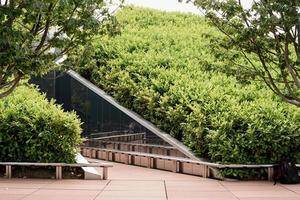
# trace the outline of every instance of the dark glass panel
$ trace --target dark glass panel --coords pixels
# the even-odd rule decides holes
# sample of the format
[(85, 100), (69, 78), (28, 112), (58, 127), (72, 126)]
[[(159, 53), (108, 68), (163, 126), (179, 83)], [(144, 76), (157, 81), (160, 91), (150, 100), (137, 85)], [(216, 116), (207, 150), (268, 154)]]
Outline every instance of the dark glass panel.
[(109, 135), (137, 133), (146, 133), (146, 139), (143, 143), (162, 145), (169, 145), (169, 144), (153, 133), (122, 111), (106, 100), (100, 95), (94, 92), (68, 74), (62, 75), (53, 72), (49, 73), (44, 79), (38, 78), (32, 79), (31, 82), (39, 85), (42, 92), (46, 92), (48, 98), (55, 98), (57, 103), (62, 105), (62, 106), (66, 111), (70, 111), (74, 110), (80, 118), (82, 122), (83, 134), (84, 137), (96, 137)]

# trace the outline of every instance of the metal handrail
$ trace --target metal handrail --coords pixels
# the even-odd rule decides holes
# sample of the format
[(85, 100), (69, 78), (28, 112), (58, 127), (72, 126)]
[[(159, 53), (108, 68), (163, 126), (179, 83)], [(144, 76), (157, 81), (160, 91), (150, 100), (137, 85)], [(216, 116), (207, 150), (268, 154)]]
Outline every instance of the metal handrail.
[(108, 140), (104, 141), (100, 141), (96, 139), (92, 138), (88, 139), (84, 142), (94, 141), (95, 140), (101, 143), (119, 144), (133, 145), (138, 146), (147, 147), (151, 147), (164, 148), (166, 149), (179, 150), (175, 147), (171, 146), (159, 145), (153, 144), (149, 144), (133, 143), (128, 142), (112, 141)]
[(134, 136), (144, 135), (147, 133), (134, 133), (132, 134), (124, 134), (120, 135), (106, 136), (102, 137), (92, 138), (90, 139), (97, 140), (102, 140), (106, 139), (119, 138), (123, 137)]

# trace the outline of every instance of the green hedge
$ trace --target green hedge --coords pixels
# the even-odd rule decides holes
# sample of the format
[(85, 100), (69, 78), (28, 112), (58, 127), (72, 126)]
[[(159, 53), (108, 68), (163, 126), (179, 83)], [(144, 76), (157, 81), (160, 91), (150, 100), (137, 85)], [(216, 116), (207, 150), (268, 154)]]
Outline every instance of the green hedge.
[(80, 133), (81, 133), (80, 122), (75, 114), (64, 112), (60, 106), (55, 105), (53, 101), (48, 102), (44, 95), (41, 95), (35, 88), (26, 86), (20, 86), (15, 92), (7, 97), (0, 100), (0, 161), (4, 162), (8, 161), (19, 162), (65, 162), (69, 163), (74, 162), (78, 146), (81, 142)]
[[(87, 75), (95, 83), (113, 96), (124, 105), (140, 114), (173, 136), (182, 141), (200, 156), (205, 157), (215, 162), (228, 163), (272, 163), (286, 157), (296, 157), (299, 161), (300, 137), (300, 113), (298, 109), (282, 102), (267, 89), (255, 84), (243, 84), (229, 73), (224, 73), (229, 66), (227, 60), (232, 58), (240, 62), (246, 63), (235, 51), (228, 51), (226, 55), (220, 55), (216, 48), (222, 35), (208, 24), (200, 17), (188, 14), (166, 13), (154, 10), (128, 7), (117, 13), (117, 18), (122, 26), (122, 34), (116, 37), (108, 37), (95, 40), (95, 44), (98, 49), (95, 56), (98, 68), (78, 68), (82, 75)], [(245, 177), (249, 175), (239, 172), (225, 171), (226, 175)]]

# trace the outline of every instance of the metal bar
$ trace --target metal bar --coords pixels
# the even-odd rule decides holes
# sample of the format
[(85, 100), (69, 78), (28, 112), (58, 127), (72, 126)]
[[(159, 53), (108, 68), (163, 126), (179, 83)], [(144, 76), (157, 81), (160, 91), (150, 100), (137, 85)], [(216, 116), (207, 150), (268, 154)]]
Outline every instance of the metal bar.
[(102, 144), (111, 143), (123, 144), (128, 145), (146, 146), (149, 147), (159, 147), (169, 149), (178, 150), (174, 147), (170, 146), (157, 145), (151, 144), (144, 144), (134, 143), (130, 143), (117, 141), (113, 141), (107, 140), (109, 141), (103, 141), (91, 138), (89, 139), (85, 142), (92, 141), (97, 141), (97, 142)]
[(109, 139), (113, 140), (114, 139), (118, 139), (123, 140), (121, 139), (130, 140), (137, 140), (141, 138), (141, 137), (145, 135), (145, 133), (136, 133), (132, 134), (127, 134), (119, 135), (109, 136), (94, 138), (89, 139), (92, 140), (105, 140)]
[(120, 135), (120, 133), (123, 134), (127, 132), (126, 130), (122, 131), (115, 131), (105, 132), (93, 133), (89, 135), (92, 136), (97, 136), (98, 135), (103, 136), (107, 136), (118, 135), (116, 134)]

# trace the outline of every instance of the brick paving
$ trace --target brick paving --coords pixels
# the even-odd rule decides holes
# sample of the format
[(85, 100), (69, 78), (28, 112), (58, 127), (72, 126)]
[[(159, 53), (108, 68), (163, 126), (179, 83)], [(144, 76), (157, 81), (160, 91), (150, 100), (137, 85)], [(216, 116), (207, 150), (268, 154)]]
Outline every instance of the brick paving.
[(197, 200), (276, 200), (300, 200), (300, 185), (282, 185), (278, 184), (274, 186), (271, 182), (261, 181), (240, 181), (232, 182), (220, 181), (192, 176), (132, 166), (114, 163), (114, 167), (109, 170), (109, 180), (52, 180), (30, 179), (16, 179), (10, 180), (4, 179), (0, 179), (0, 200)]

